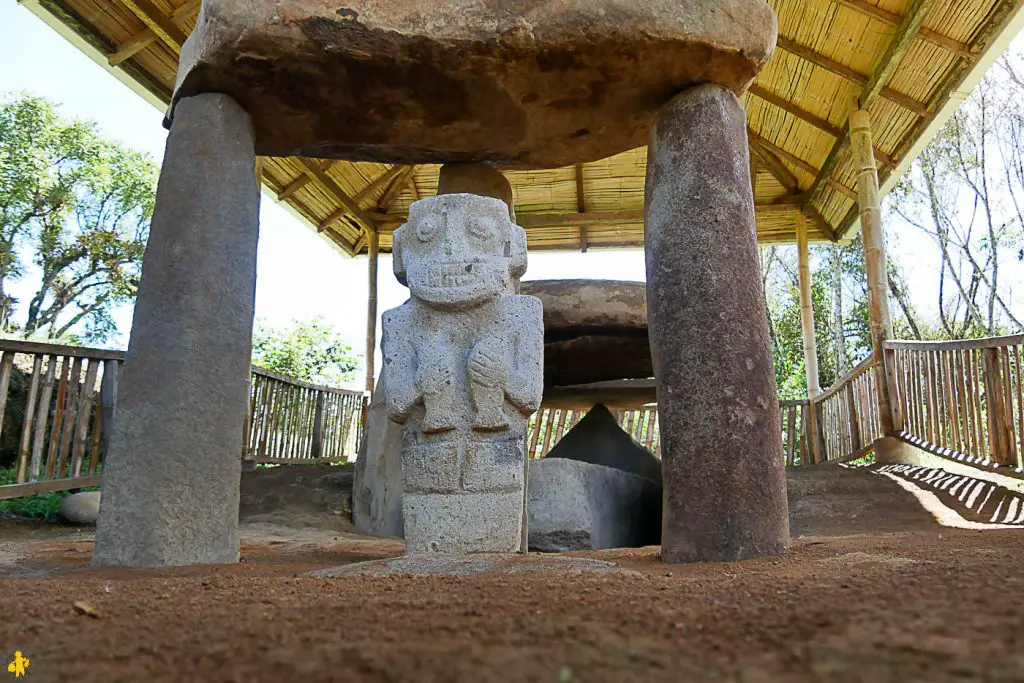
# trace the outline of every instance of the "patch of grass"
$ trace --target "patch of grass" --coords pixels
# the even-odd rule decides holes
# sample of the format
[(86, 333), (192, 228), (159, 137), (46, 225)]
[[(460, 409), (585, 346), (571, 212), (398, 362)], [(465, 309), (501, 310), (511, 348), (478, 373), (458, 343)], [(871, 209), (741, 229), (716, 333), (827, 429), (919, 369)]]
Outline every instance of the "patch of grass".
[(876, 463), (875, 452), (872, 450), (863, 457), (846, 463), (850, 466), (858, 467), (871, 465)]
[[(57, 518), (57, 513), (61, 500), (68, 495), (71, 495), (69, 491), (45, 493), (19, 498), (0, 500), (0, 517), (17, 517), (40, 520), (53, 521)], [(16, 483), (16, 467), (12, 466), (8, 468), (0, 468), (0, 485), (10, 485)], [(97, 486), (81, 490), (98, 490)]]

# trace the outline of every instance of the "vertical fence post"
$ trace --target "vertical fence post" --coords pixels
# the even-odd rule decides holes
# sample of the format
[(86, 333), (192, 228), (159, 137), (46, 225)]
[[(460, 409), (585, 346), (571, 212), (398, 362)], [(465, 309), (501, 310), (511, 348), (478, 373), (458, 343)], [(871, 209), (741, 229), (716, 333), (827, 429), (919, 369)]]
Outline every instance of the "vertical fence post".
[(322, 391), (316, 391), (316, 397), (315, 410), (310, 455), (311, 458), (318, 459), (322, 456), (323, 432), (323, 418), (325, 393)]
[(984, 375), (984, 384), (989, 432), (989, 442), (991, 458), (994, 462), (1002, 464), (1016, 464), (1011, 458), (1009, 426), (1006, 419), (1007, 412), (1006, 399), (1001, 369), (999, 348), (984, 348), (982, 352), (982, 360)]
[(101, 385), (102, 437), (102, 451), (104, 461), (109, 452), (109, 448), (115, 411), (119, 375), (121, 363), (116, 360), (105, 360)]

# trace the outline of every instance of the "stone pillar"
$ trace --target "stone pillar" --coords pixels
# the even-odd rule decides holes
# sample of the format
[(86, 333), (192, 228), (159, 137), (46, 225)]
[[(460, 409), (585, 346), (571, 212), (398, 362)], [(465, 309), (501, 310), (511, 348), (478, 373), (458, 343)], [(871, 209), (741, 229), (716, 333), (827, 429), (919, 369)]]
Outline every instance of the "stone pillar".
[(681, 93), (660, 112), (649, 143), (646, 189), (645, 235), (647, 259), (649, 332), (657, 386), (665, 499), (661, 555), (664, 562), (729, 561), (784, 552), (789, 544), (788, 514), (778, 401), (760, 273), (744, 111), (736, 95), (717, 85), (703, 85)]
[(203, 94), (183, 99), (177, 104), (164, 159), (123, 375), (120, 380), (109, 451), (104, 460), (101, 507), (93, 556), (94, 565), (159, 566), (238, 561), (239, 443), (246, 420), (255, 289), (259, 198), (255, 167), (253, 130), (248, 114), (230, 97), (220, 94)]
[(482, 164), (470, 163), (452, 163), (443, 165), (440, 170), (437, 195), (445, 194), (466, 193), (495, 198), (503, 201), (508, 207), (511, 220), (515, 222), (514, 201), (513, 193), (510, 183), (502, 173), (493, 167)]

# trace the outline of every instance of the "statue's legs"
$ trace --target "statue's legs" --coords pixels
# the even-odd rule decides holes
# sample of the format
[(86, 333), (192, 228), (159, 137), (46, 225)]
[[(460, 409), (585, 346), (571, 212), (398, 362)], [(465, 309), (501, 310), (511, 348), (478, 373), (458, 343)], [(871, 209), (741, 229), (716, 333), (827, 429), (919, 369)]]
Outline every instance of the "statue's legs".
[(784, 552), (789, 544), (787, 503), (777, 395), (760, 273), (744, 111), (735, 95), (719, 86), (703, 85), (680, 94), (663, 109), (652, 132), (648, 157), (645, 216), (649, 330), (657, 384), (665, 499), (661, 555), (666, 562), (726, 561)]
[(120, 383), (110, 448), (103, 467), (102, 500), (93, 561), (96, 565), (149, 566), (236, 562), (239, 556), (238, 525), (240, 463), (249, 381), (258, 230), (259, 195), (255, 172), (254, 137), (249, 116), (232, 98), (219, 94), (204, 94), (183, 99), (177, 106), (167, 144), (124, 371)]

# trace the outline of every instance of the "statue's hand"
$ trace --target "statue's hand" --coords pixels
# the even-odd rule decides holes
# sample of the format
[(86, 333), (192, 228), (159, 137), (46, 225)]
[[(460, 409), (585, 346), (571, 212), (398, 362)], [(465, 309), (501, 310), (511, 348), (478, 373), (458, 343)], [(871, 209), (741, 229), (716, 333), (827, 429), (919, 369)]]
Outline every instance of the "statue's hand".
[(508, 380), (508, 368), (504, 354), (487, 344), (480, 344), (475, 347), (468, 360), (469, 378), (472, 383), (485, 387), (506, 387)]

